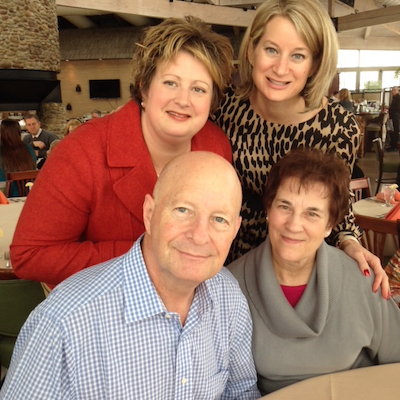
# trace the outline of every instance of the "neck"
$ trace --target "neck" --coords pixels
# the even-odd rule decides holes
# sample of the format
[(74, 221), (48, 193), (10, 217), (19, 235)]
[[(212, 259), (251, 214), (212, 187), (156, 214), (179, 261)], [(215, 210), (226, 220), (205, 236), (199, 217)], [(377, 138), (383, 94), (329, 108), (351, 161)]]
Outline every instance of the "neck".
[(159, 266), (155, 257), (151, 249), (151, 245), (149, 237), (145, 234), (141, 244), (143, 256), (148, 273), (151, 280), (166, 309), (170, 312), (174, 312), (179, 314), (182, 327), (184, 325), (192, 303), (195, 294), (196, 286), (184, 281), (181, 282), (177, 280), (167, 272), (163, 271)]
[(312, 271), (314, 267), (314, 259), (296, 262), (289, 262), (281, 260), (275, 256), (272, 249), (272, 261), (275, 274), (280, 285), (291, 286), (298, 286), (302, 285), (307, 284), (311, 275)]
[(167, 163), (178, 156), (191, 151), (191, 140), (182, 142), (178, 141), (174, 142), (170, 142), (166, 141), (162, 142), (157, 138), (155, 138), (151, 135), (146, 132), (146, 129), (143, 129), (143, 136), (151, 157), (152, 162), (156, 171), (157, 175), (159, 175)]
[[(268, 122), (286, 125), (297, 124), (306, 121), (314, 116), (319, 112), (321, 108), (316, 109), (305, 112), (305, 102), (303, 97), (299, 95), (284, 101), (270, 101), (263, 96), (258, 90), (254, 90), (250, 95), (250, 103), (255, 112)], [(324, 99), (324, 104), (326, 103)]]

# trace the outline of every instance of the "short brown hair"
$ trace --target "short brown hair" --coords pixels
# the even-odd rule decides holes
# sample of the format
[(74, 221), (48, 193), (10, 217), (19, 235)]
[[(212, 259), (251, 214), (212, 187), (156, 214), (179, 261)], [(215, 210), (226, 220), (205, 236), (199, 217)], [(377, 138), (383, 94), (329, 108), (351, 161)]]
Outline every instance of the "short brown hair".
[(332, 227), (336, 226), (345, 216), (348, 212), (349, 208), (350, 190), (349, 191), (350, 177), (350, 171), (344, 160), (337, 153), (325, 153), (318, 149), (303, 148), (301, 147), (293, 150), (276, 163), (272, 168), (268, 177), (263, 197), (264, 206), (267, 211), (270, 208), (280, 186), (284, 181), (290, 178), (297, 178), (300, 183), (300, 187), (308, 188), (317, 183), (321, 184), (326, 188), (327, 196), (330, 200), (329, 209), (329, 222)]
[(140, 103), (142, 99), (142, 93), (147, 91), (154, 76), (157, 66), (162, 62), (170, 62), (175, 58), (178, 52), (182, 50), (187, 52), (204, 64), (213, 81), (213, 97), (211, 107), (211, 112), (215, 111), (222, 100), (223, 92), (230, 80), (232, 69), (233, 50), (228, 38), (214, 32), (199, 18), (189, 16), (184, 19), (176, 18), (168, 18), (158, 25), (147, 28), (143, 31), (140, 41), (137, 45), (133, 57), (132, 75), (133, 83), (131, 90), (132, 96)]
[(37, 120), (37, 122), (40, 122), (40, 120), (38, 116), (36, 115), (38, 114), (30, 113), (25, 113), (23, 118), (25, 119), (23, 120), (31, 119), (33, 118)]

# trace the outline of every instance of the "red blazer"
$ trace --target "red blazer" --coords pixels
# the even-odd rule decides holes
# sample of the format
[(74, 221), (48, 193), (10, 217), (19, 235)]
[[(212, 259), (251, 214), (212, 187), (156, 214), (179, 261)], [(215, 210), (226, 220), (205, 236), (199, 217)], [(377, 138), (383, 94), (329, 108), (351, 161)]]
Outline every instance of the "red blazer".
[[(129, 250), (133, 243), (144, 231), (142, 208), (145, 195), (152, 192), (157, 178), (147, 147), (143, 139), (140, 122), (140, 108), (134, 101), (130, 101), (120, 110), (107, 116), (85, 123), (76, 129), (58, 144), (44, 165), (29, 195), (18, 222), (11, 247), (11, 259), (16, 275), (21, 278), (45, 282), (53, 286), (80, 270), (123, 254)], [(230, 143), (221, 129), (214, 124), (208, 121), (204, 127), (192, 140), (192, 151), (206, 150), (219, 154), (230, 162), (232, 159)]]

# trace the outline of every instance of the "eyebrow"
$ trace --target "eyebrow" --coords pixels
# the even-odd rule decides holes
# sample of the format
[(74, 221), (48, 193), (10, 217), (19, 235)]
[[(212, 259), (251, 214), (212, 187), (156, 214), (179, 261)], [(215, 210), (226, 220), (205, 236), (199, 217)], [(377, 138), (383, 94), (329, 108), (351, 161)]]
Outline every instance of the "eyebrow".
[[(268, 39), (261, 43), (265, 44), (263, 45), (270, 44), (276, 47), (280, 48), (280, 46), (276, 43), (273, 41), (269, 39)], [(306, 51), (311, 53), (311, 50), (307, 47), (298, 47), (293, 50), (294, 51)]]
[[(316, 211), (322, 213), (323, 213), (323, 210), (317, 207), (309, 207), (305, 209), (308, 211)], [(293, 205), (290, 201), (282, 199), (277, 199), (277, 201), (284, 203), (284, 204), (292, 206)]]
[[(169, 76), (174, 77), (175, 77), (175, 79), (179, 80), (183, 79), (181, 77), (175, 74), (171, 73), (165, 73), (160, 76), (164, 79)], [(192, 82), (195, 83), (201, 83), (205, 85), (210, 86), (206, 81), (198, 80), (196, 80)]]

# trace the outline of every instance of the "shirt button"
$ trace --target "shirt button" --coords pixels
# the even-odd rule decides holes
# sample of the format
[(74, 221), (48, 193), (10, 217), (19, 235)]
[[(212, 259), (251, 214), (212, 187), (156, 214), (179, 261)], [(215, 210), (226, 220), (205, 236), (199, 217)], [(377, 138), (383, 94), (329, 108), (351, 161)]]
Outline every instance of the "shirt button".
[(167, 319), (171, 319), (171, 315), (167, 314), (165, 314), (165, 318)]
[(181, 381), (181, 384), (184, 385), (187, 383), (187, 379), (185, 378), (184, 377)]

